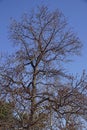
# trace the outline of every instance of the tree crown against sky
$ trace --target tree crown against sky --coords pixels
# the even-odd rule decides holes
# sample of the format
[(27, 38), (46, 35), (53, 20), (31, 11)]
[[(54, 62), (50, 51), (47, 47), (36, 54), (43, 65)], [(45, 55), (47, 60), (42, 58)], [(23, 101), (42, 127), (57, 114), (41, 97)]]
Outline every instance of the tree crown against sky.
[[(78, 88), (80, 86), (79, 82), (74, 88), (71, 83), (70, 85), (62, 83), (61, 82), (60, 78), (66, 77), (71, 78), (64, 73), (61, 67), (65, 60), (71, 57), (69, 55), (79, 54), (82, 45), (78, 37), (68, 27), (65, 18), (61, 12), (57, 10), (50, 12), (47, 7), (43, 6), (38, 8), (35, 12), (31, 12), (29, 16), (25, 14), (19, 22), (14, 19), (10, 27), (10, 37), (17, 48), (15, 53), (9, 56), (5, 65), (1, 65), (0, 82), (1, 86), (1, 97), (3, 97), (10, 102), (14, 102), (15, 106), (14, 110), (14, 114), (19, 123), (18, 122), (18, 127), (26, 128), (28, 130), (38, 128), (42, 129), (46, 129), (53, 126), (54, 124), (53, 128), (60, 127), (62, 130), (61, 124), (63, 117), (66, 121), (66, 125), (70, 125), (68, 121), (70, 118), (70, 123), (74, 121), (75, 115), (82, 115), (86, 110), (86, 106), (84, 100), (86, 97), (82, 91), (80, 92)], [(57, 122), (53, 124), (53, 120), (57, 120)], [(81, 107), (84, 105), (84, 108)], [(77, 103), (78, 100), (78, 105)]]

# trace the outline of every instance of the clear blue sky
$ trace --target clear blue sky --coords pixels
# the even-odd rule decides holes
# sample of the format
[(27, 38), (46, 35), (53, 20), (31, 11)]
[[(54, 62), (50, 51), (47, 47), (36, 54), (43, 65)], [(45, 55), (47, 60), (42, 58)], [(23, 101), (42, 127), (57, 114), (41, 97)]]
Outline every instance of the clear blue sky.
[(68, 22), (70, 27), (73, 27), (73, 29), (78, 35), (82, 42), (84, 46), (82, 50), (82, 56), (78, 57), (74, 57), (74, 62), (66, 65), (66, 69), (72, 73), (81, 73), (83, 69), (86, 69), (87, 72), (87, 39), (87, 1), (85, 0), (0, 0), (0, 53), (5, 52), (13, 51), (12, 50), (11, 46), (11, 42), (8, 39), (8, 28), (10, 23), (10, 19), (11, 17), (15, 19), (20, 19), (20, 18), (23, 13), (30, 12), (30, 10), (36, 8), (36, 6), (43, 4), (47, 5), (49, 8), (49, 9), (53, 10), (57, 8), (62, 11), (67, 18)]

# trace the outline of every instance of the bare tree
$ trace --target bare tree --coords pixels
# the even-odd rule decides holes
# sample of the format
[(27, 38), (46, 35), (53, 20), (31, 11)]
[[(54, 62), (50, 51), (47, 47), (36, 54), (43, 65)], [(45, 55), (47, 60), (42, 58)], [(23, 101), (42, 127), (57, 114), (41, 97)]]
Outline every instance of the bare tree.
[[(6, 96), (9, 101), (13, 101), (15, 104), (15, 114), (20, 123), (19, 123), (22, 128), (24, 129), (24, 128), (28, 130), (45, 129), (50, 126), (52, 125), (51, 116), (53, 121), (54, 118), (56, 113), (58, 116), (63, 115), (65, 116), (68, 113), (76, 113), (78, 108), (75, 107), (77, 106), (73, 106), (74, 96), (76, 100), (76, 95), (80, 95), (79, 93), (75, 92), (75, 93), (66, 87), (62, 88), (61, 86), (60, 79), (65, 77), (70, 78), (63, 71), (62, 67), (60, 66), (62, 65), (74, 54), (80, 54), (80, 50), (82, 45), (78, 37), (74, 34), (72, 30), (68, 28), (66, 20), (62, 13), (58, 10), (51, 12), (49, 11), (47, 7), (41, 6), (43, 7), (38, 7), (38, 9), (34, 12), (29, 15), (25, 14), (22, 18), (21, 21), (18, 22), (14, 19), (10, 27), (10, 37), (13, 41), (14, 45), (18, 48), (16, 48), (16, 52), (8, 57), (7, 61), (8, 62), (1, 66), (0, 81), (1, 86), (2, 84), (2, 88), (3, 94), (2, 92), (1, 97)], [(65, 111), (63, 110), (68, 110), (69, 103), (71, 107), (69, 111)], [(72, 92), (73, 92), (74, 95), (72, 95)], [(58, 117), (55, 119), (59, 119)], [(26, 116), (23, 115), (28, 115)]]
[[(75, 82), (75, 80), (74, 80), (69, 84), (64, 85), (60, 87), (56, 92), (55, 90), (56, 96), (52, 96), (50, 97), (50, 101), (52, 104), (52, 110), (54, 114), (55, 112), (56, 123), (58, 128), (60, 128), (60, 130), (78, 130), (80, 127), (81, 129), (85, 127), (84, 122), (83, 120), (82, 122), (82, 118), (83, 118), (87, 121), (86, 117), (87, 113), (86, 115), (87, 109), (87, 85), (86, 87), (87, 83), (87, 77), (82, 76), (81, 79)], [(53, 119), (53, 127), (55, 124), (55, 119)], [(54, 130), (54, 127), (53, 128)]]

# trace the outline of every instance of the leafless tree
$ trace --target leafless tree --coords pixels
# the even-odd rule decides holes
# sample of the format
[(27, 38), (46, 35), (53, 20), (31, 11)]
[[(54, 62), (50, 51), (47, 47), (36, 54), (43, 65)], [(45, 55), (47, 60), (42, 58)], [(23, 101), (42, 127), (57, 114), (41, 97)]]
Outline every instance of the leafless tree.
[[(79, 39), (76, 35), (68, 26), (65, 18), (62, 13), (58, 10), (50, 12), (47, 7), (41, 6), (43, 7), (38, 7), (36, 11), (30, 14), (31, 15), (24, 14), (20, 22), (15, 21), (17, 20), (13, 20), (10, 27), (10, 38), (13, 42), (16, 47), (16, 50), (14, 54), (8, 56), (6, 63), (4, 59), (5, 64), (1, 65), (0, 70), (0, 74), (1, 94), (1, 98), (6, 97), (8, 101), (12, 101), (15, 105), (14, 114), (20, 125), (24, 129), (31, 130), (37, 130), (48, 129), (49, 126), (52, 130), (52, 120), (56, 119), (60, 121), (64, 115), (64, 119), (69, 113), (73, 115), (77, 113), (78, 109), (76, 102), (80, 102), (77, 104), (82, 104), (82, 101), (84, 101), (84, 97), (76, 88), (72, 89), (71, 84), (70, 88), (66, 86), (61, 85), (61, 79), (70, 78), (69, 76), (64, 73), (62, 65), (71, 58), (71, 56), (75, 54), (80, 55), (80, 50), (82, 45)], [(79, 111), (78, 114), (80, 113), (83, 111)], [(56, 126), (55, 124), (54, 130)], [(78, 97), (79, 94), (79, 99)]]

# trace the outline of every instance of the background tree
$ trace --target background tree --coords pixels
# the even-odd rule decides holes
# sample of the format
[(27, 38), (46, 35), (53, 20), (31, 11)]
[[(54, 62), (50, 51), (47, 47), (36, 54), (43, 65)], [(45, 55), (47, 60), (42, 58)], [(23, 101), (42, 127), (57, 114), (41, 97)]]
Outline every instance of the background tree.
[[(16, 47), (16, 50), (14, 54), (8, 56), (6, 64), (1, 65), (0, 80), (2, 91), (1, 97), (5, 96), (9, 101), (14, 102), (15, 105), (14, 112), (20, 125), (24, 129), (31, 130), (36, 130), (49, 129), (47, 128), (54, 129), (60, 127), (60, 121), (63, 121), (63, 117), (66, 121), (66, 116), (69, 112), (72, 115), (76, 114), (79, 107), (80, 108), (78, 104), (81, 104), (83, 100), (79, 100), (80, 98), (83, 99), (83, 94), (78, 91), (78, 87), (72, 89), (72, 84), (68, 87), (64, 84), (65, 78), (70, 79), (71, 77), (65, 74), (63, 70), (64, 63), (70, 59), (72, 55), (76, 54), (80, 54), (80, 50), (82, 45), (79, 39), (76, 35), (72, 30), (68, 28), (66, 20), (62, 13), (58, 10), (50, 12), (47, 7), (42, 6), (37, 8), (37, 10), (29, 15), (25, 14), (19, 22), (14, 19), (10, 27), (10, 37)], [(79, 111), (78, 113), (84, 111), (81, 106), (82, 111)], [(77, 100), (80, 102), (76, 105)], [(27, 115), (26, 117), (24, 116), (25, 112)], [(53, 122), (54, 119), (54, 124)]]
[(12, 103), (9, 103), (4, 101), (0, 101), (0, 128), (3, 129), (4, 127), (4, 130), (8, 128), (11, 129), (9, 128), (13, 127), (14, 122), (13, 113), (13, 109), (14, 107)]

